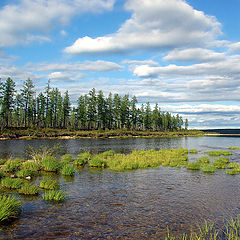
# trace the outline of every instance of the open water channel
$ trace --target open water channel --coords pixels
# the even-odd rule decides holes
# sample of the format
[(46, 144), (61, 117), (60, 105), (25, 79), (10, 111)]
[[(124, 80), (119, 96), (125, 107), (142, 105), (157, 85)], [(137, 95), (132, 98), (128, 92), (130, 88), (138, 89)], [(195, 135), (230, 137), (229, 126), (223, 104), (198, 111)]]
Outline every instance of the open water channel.
[[(66, 192), (68, 197), (66, 201), (60, 204), (44, 202), (40, 196), (32, 198), (22, 197), (23, 209), (21, 216), (9, 226), (5, 226), (0, 229), (0, 239), (128, 239), (163, 239), (167, 232), (167, 226), (171, 232), (177, 234), (194, 230), (205, 220), (213, 221), (220, 226), (224, 219), (235, 218), (240, 214), (240, 175), (233, 176), (225, 174), (225, 171), (218, 171), (214, 174), (205, 174), (200, 171), (196, 172), (177, 168), (162, 167), (154, 169), (120, 172), (111, 171), (106, 169), (102, 170), (90, 169), (86, 167), (77, 171), (73, 178), (53, 177), (58, 178), (62, 190)], [(60, 143), (64, 152), (75, 156), (83, 150), (88, 150), (94, 153), (110, 150), (127, 153), (134, 149), (151, 149), (174, 148), (182, 147), (199, 151), (197, 155), (191, 155), (190, 158), (197, 158), (204, 155), (205, 150), (225, 150), (229, 147), (236, 146), (240, 147), (240, 137), (189, 137), (187, 138), (159, 138), (151, 139), (145, 138), (127, 139), (109, 139), (105, 140), (99, 139), (57, 140), (12, 140), (0, 142), (0, 157), (10, 156), (17, 157), (23, 157), (29, 145), (37, 149), (41, 145), (50, 147)], [(231, 150), (234, 154), (229, 158), (235, 162), (240, 162), (240, 150)]]

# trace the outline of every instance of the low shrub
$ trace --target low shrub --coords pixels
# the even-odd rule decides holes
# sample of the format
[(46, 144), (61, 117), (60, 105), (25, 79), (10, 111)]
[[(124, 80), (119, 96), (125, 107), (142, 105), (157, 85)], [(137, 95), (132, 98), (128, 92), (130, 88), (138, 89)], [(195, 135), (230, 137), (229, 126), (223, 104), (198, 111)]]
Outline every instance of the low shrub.
[(21, 212), (21, 202), (14, 197), (15, 196), (0, 195), (0, 223), (2, 222), (11, 220), (17, 218)]
[(25, 183), (19, 190), (18, 188), (18, 192), (19, 194), (28, 195), (37, 195), (39, 191), (38, 187), (34, 185), (27, 183)]
[(192, 163), (188, 163), (187, 168), (189, 170), (200, 170), (201, 165), (200, 162), (190, 162)]
[(17, 189), (21, 188), (21, 187), (24, 183), (25, 182), (21, 179), (17, 178), (11, 178), (7, 177), (3, 179), (2, 178), (1, 185), (2, 187), (10, 189)]
[(40, 182), (39, 187), (41, 188), (49, 190), (55, 190), (59, 189), (59, 183), (58, 185), (57, 181), (51, 179), (45, 178)]
[(64, 165), (64, 166), (61, 170), (61, 174), (65, 176), (74, 176), (75, 173), (74, 166), (70, 164), (68, 164)]
[(56, 172), (60, 169), (61, 165), (59, 161), (54, 157), (53, 156), (49, 156), (45, 158), (44, 158), (41, 163), (41, 166), (44, 171), (55, 172)]
[(53, 190), (49, 191), (44, 194), (43, 195), (43, 199), (47, 201), (64, 201), (66, 198), (65, 194), (61, 191), (60, 191)]

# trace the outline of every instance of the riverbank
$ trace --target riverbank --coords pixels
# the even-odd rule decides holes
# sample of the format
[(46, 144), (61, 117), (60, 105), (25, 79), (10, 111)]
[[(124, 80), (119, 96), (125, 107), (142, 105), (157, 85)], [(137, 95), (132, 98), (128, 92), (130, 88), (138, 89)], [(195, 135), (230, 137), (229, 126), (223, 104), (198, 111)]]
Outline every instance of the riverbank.
[(0, 132), (0, 140), (19, 139), (24, 139), (28, 140), (37, 139), (68, 139), (91, 138), (138, 138), (148, 138), (177, 137), (204, 136), (204, 133), (200, 131), (194, 130), (172, 131), (174, 132), (166, 131), (142, 131), (120, 130), (98, 130), (84, 131), (64, 129), (35, 129), (14, 128), (10, 129), (5, 129)]

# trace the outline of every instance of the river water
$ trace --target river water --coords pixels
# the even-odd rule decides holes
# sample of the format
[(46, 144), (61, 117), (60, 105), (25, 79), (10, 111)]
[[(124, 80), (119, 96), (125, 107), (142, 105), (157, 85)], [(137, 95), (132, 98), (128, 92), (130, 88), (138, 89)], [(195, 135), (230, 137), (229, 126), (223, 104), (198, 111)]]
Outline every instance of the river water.
[[(64, 178), (56, 175), (52, 177), (58, 179), (62, 189), (66, 192), (68, 197), (66, 201), (59, 204), (43, 202), (40, 196), (32, 198), (21, 197), (23, 204), (23, 211), (19, 219), (15, 221), (9, 226), (3, 227), (0, 231), (0, 239), (163, 239), (167, 232), (167, 226), (174, 235), (193, 230), (205, 220), (213, 221), (220, 227), (224, 219), (235, 218), (240, 214), (240, 194), (239, 175), (233, 176), (225, 174), (225, 171), (218, 171), (214, 174), (206, 174), (176, 168), (161, 167), (156, 169), (150, 169), (122, 172), (114, 172), (106, 169), (100, 170), (84, 168), (77, 171), (74, 178)], [(133, 149), (151, 149), (174, 148), (180, 147), (199, 150), (198, 155), (191, 155), (190, 158), (197, 158), (204, 155), (204, 151), (211, 150), (226, 150), (231, 146), (240, 146), (240, 137), (189, 137), (187, 138), (166, 138), (150, 139), (146, 138), (126, 139), (106, 139), (50, 140), (12, 140), (0, 142), (0, 156), (7, 156), (20, 157), (24, 155), (29, 146), (36, 148), (40, 146), (53, 146), (58, 143), (65, 152), (76, 156), (81, 150), (88, 150), (95, 153), (112, 149), (118, 152), (128, 153)], [(232, 150), (233, 154), (230, 158), (234, 162), (240, 162), (240, 150)], [(36, 179), (37, 184), (41, 179)]]

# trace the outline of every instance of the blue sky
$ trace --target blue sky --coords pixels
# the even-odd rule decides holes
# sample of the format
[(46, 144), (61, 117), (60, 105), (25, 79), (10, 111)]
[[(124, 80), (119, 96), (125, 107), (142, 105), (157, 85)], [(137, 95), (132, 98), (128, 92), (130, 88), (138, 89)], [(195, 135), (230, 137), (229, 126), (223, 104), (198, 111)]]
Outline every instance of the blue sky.
[(180, 114), (189, 120), (191, 128), (238, 128), (240, 124), (240, 33), (239, 17), (240, 0), (187, 0), (43, 0), (1, 0), (0, 5), (0, 76), (3, 80), (10, 76), (17, 83), (17, 87), (21, 88), (23, 81), (28, 78), (32, 79), (38, 92), (43, 90), (49, 78), (53, 87), (58, 87), (63, 93), (67, 88), (74, 102), (82, 94), (87, 93), (93, 86), (98, 90), (103, 90), (106, 95), (110, 92), (124, 94), (136, 95), (140, 103), (148, 101), (153, 104), (158, 102), (162, 110)]

